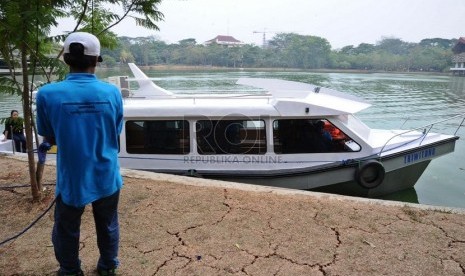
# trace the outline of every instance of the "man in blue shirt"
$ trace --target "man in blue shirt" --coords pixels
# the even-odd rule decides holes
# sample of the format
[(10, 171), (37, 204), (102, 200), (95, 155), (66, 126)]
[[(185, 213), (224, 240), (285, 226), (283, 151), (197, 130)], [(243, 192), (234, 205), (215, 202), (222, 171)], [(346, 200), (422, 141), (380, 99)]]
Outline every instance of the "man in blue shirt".
[(52, 234), (55, 255), (60, 265), (59, 275), (83, 275), (80, 265), (79, 254), (79, 240), (81, 216), (86, 205), (91, 203), (96, 227), (98, 248), (100, 252), (97, 268), (99, 275), (114, 275), (118, 265), (119, 229), (117, 209), (119, 198), (119, 192), (123, 183), (119, 169), (118, 152), (119, 135), (122, 129), (123, 111), (121, 94), (116, 86), (98, 80), (94, 74), (97, 63), (102, 61), (100, 54), (100, 42), (93, 34), (77, 32), (69, 35), (64, 42), (64, 60), (70, 66), (70, 71), (65, 80), (43, 86), (37, 94), (37, 119), (38, 131), (48, 142), (57, 143), (57, 171), (55, 221)]

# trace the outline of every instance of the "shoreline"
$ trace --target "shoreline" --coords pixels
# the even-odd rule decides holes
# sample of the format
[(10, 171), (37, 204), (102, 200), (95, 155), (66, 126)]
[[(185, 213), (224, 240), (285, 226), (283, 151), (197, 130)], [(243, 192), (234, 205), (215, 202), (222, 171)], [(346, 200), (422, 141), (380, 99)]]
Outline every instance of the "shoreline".
[[(138, 67), (144, 70), (151, 70), (174, 71), (178, 72), (183, 71), (253, 71), (276, 72), (282, 71), (285, 72), (308, 72), (313, 73), (349, 73), (372, 74), (382, 73), (383, 74), (401, 74), (424, 75), (452, 76), (452, 72), (435, 72), (413, 71), (393, 71), (371, 70), (349, 69), (310, 69), (288, 68), (273, 68), (265, 67), (261, 68), (251, 67), (246, 67), (242, 68), (238, 67), (234, 68), (228, 67), (206, 66), (194, 65), (150, 65), (146, 66), (142, 65), (138, 65)], [(112, 68), (100, 66), (98, 70), (114, 70), (115, 66)], [(120, 68), (126, 68), (128, 65), (119, 65), (115, 67)]]

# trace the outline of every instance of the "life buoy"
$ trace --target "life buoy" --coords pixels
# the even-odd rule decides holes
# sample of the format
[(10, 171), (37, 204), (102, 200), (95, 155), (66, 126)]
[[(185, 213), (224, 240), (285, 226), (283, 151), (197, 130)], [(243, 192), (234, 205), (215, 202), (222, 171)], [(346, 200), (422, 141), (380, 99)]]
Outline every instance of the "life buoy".
[(384, 167), (381, 162), (374, 160), (370, 160), (361, 164), (359, 168), (355, 171), (355, 180), (363, 187), (369, 189), (375, 188), (379, 186), (383, 182), (385, 175), (385, 171)]

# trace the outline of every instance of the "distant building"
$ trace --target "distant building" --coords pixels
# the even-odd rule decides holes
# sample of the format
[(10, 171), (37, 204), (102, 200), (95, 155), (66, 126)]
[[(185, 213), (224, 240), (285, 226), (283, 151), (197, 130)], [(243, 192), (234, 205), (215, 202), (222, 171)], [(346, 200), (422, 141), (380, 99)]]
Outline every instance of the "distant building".
[(454, 73), (452, 74), (465, 75), (465, 37), (460, 37), (458, 41), (452, 50), (454, 54), (452, 58), (452, 62), (456, 65), (454, 67), (449, 69)]
[(239, 47), (245, 44), (241, 41), (231, 36), (219, 35), (214, 38), (203, 43), (206, 45), (214, 44), (223, 45), (229, 47)]

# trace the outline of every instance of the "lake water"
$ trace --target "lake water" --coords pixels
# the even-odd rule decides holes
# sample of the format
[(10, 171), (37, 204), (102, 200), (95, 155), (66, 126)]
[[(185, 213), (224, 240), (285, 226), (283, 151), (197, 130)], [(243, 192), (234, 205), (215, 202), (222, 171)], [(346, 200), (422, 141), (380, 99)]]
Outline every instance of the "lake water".
[[(368, 74), (358, 73), (320, 73), (297, 71), (273, 71), (269, 72), (240, 70), (236, 71), (162, 71), (150, 70), (145, 73), (153, 78), (158, 85), (174, 92), (191, 93), (200, 93), (209, 92), (222, 93), (243, 92), (245, 88), (234, 84), (239, 77), (255, 77), (274, 78), (304, 82), (331, 88), (361, 97), (371, 103), (371, 107), (357, 114), (366, 124), (373, 128), (400, 128), (405, 129), (419, 127), (458, 114), (465, 113), (465, 77), (412, 74), (399, 74), (377, 73)], [(465, 139), (461, 138), (457, 141), (455, 152), (432, 161), (413, 189), (383, 197), (386, 199), (420, 203), (424, 204), (465, 208)], [(17, 97), (0, 94), (0, 118), (8, 117), (11, 109), (17, 109), (21, 111), (21, 104)], [(461, 120), (457, 119), (437, 125), (432, 131), (449, 134), (453, 134)], [(112, 75), (129, 75), (129, 69), (100, 71), (96, 74), (102, 78)], [(458, 136), (465, 137), (465, 125), (457, 132)], [(259, 93), (259, 91), (252, 91), (248, 88), (249, 93)], [(3, 124), (0, 128), (3, 131)]]

